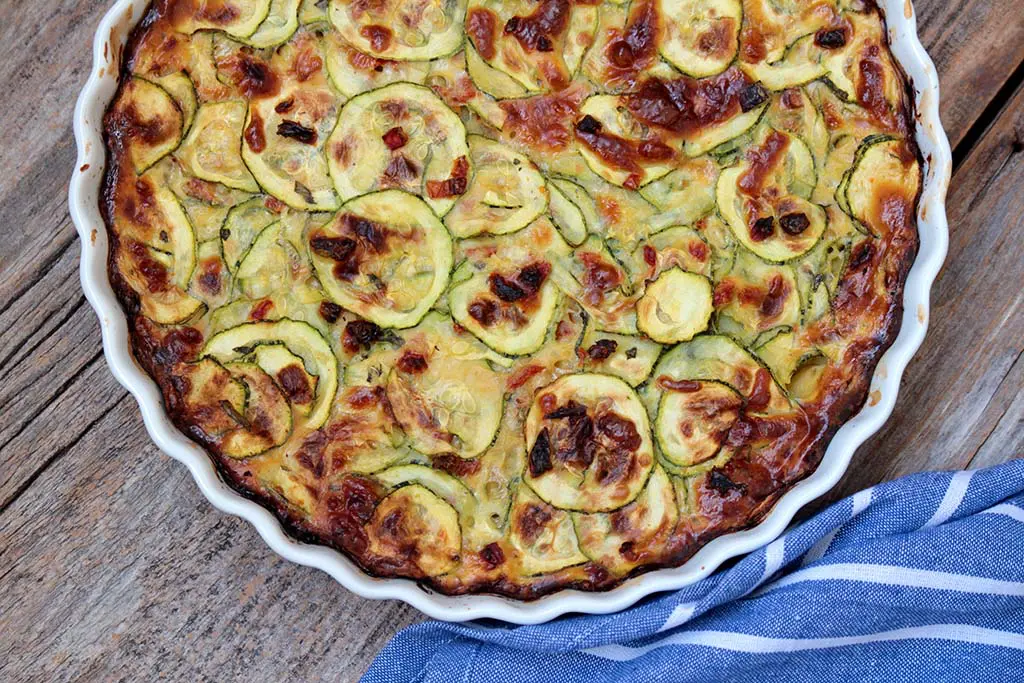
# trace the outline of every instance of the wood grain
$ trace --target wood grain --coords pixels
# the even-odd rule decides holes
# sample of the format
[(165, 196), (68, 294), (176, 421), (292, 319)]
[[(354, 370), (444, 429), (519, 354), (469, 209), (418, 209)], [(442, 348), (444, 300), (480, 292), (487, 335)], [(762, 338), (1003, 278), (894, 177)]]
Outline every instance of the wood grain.
[[(114, 381), (103, 362), (95, 316), (85, 303), (77, 280), (78, 245), (65, 208), (66, 186), (75, 159), (70, 110), (89, 69), (91, 36), (108, 0), (52, 0), (46, 3), (0, 3), (0, 82), (10, 94), (0, 111), (0, 227), (0, 543), (0, 680), (355, 680), (394, 631), (422, 617), (400, 603), (377, 603), (355, 597), (321, 573), (287, 563), (271, 553), (248, 524), (214, 511), (202, 498), (185, 469), (157, 451), (146, 436), (134, 402)], [(1024, 91), (1024, 28), (1017, 0), (917, 0), (920, 33), (939, 70), (943, 89), (942, 116), (959, 161), (949, 201), (951, 244), (948, 262), (935, 287), (930, 335), (903, 380), (897, 411), (884, 429), (859, 451), (847, 477), (822, 504), (877, 482), (914, 471), (990, 465), (1024, 453), (1024, 316), (1020, 284), (1024, 279), (1019, 243), (1024, 230)]]

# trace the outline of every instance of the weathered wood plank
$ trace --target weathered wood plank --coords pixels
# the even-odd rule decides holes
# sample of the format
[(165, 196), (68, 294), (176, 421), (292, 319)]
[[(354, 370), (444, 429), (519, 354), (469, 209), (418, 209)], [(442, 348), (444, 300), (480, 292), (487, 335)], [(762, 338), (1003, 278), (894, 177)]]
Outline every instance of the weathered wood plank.
[[(81, 301), (77, 284), (75, 235), (64, 209), (66, 181), (75, 160), (69, 113), (89, 66), (91, 34), (108, 0), (59, 0), (48, 3), (10, 3), (0, 8), (0, 80), (12, 94), (0, 111), (0, 131), (19, 131), (0, 147), (0, 226), (0, 445), (0, 503), (10, 503), (0, 515), (0, 632), (26, 635), (0, 640), (0, 680), (32, 680), (184, 678), (206, 680), (353, 680), (396, 629), (421, 617), (408, 607), (356, 599), (326, 576), (275, 558), (249, 526), (210, 509), (183, 468), (157, 452), (142, 429), (136, 406), (115, 383), (103, 365), (94, 315)], [(988, 104), (1019, 75), (1024, 55), (1024, 27), (1016, 0), (917, 0), (921, 34), (940, 71), (943, 88), (942, 115), (951, 139), (964, 159), (949, 202), (953, 241), (948, 265), (935, 290), (932, 331), (904, 381), (902, 395), (890, 425), (860, 451), (850, 474), (829, 500), (882, 480), (919, 469), (992, 465), (1013, 454), (1024, 455), (1024, 419), (1021, 294), (1005, 286), (1022, 280), (1016, 236), (1022, 233), (1021, 160), (1022, 96), (1019, 91), (983, 138), (993, 109)]]
[(214, 512), (201, 496), (185, 468), (157, 451), (146, 436), (134, 403), (127, 395), (109, 410), (0, 517), (0, 632), (19, 635), (0, 639), (0, 681), (48, 680), (239, 680), (354, 680), (395, 630), (422, 618), (403, 604), (373, 602), (353, 596), (325, 574), (289, 563), (272, 554), (248, 523)]

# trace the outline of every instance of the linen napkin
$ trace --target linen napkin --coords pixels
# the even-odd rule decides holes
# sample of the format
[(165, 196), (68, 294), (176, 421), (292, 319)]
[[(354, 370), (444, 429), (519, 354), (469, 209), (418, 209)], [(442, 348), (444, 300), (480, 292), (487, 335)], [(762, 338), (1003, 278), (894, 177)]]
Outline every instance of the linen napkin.
[(677, 592), (652, 596), (634, 607), (613, 615), (565, 617), (544, 625), (519, 627), (498, 624), (426, 622), (402, 630), (379, 654), (362, 680), (366, 683), (433, 682), (455, 683), (656, 681), (660, 682), (779, 681), (981, 682), (1016, 683), (1024, 680), (1024, 459), (985, 470), (918, 474), (876, 486), (835, 504), (731, 567)]

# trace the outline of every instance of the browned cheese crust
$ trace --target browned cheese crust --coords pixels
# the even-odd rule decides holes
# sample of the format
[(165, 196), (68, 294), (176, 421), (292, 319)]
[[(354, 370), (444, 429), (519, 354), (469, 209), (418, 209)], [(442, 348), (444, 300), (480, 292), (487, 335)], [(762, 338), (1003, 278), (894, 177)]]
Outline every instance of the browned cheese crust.
[(865, 404), (873, 371), (900, 328), (904, 283), (918, 246), (916, 212), (922, 179), (907, 81), (889, 51), (883, 16), (872, 0), (690, 0), (684, 1), (498, 0), (155, 0), (131, 35), (123, 60), (120, 88), (104, 119), (108, 159), (101, 206), (110, 237), (109, 275), (130, 323), (132, 353), (159, 386), (173, 423), (207, 451), (230, 486), (273, 511), (295, 538), (336, 548), (373, 576), (410, 578), (445, 594), (494, 593), (528, 601), (565, 588), (604, 591), (639, 573), (682, 564), (713, 538), (757, 524), (788, 489), (815, 470), (836, 430)]

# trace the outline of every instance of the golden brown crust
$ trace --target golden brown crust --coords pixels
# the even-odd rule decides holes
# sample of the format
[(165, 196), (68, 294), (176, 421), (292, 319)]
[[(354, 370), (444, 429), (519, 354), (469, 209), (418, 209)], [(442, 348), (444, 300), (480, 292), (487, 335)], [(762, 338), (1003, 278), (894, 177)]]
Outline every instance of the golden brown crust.
[[(355, 316), (322, 292), (302, 247), (331, 260), (338, 279), (359, 277), (363, 262), (385, 252), (389, 227), (355, 214), (302, 214), (271, 195), (248, 192), (245, 164), (220, 180), (196, 177), (173, 153), (142, 169), (139, 153), (188, 137), (185, 106), (176, 100), (180, 122), (139, 110), (131, 91), (139, 79), (158, 84), (178, 72), (188, 75), (199, 104), (279, 97), (283, 83), (326, 82), (330, 58), (315, 28), (304, 27), (299, 54), (242, 48), (197, 65), (194, 46), (212, 34), (177, 32), (198, 10), (186, 0), (155, 1), (128, 41), (119, 92), (104, 121), (109, 160), (100, 205), (110, 235), (109, 276), (129, 320), (133, 354), (161, 388), (168, 414), (178, 428), (209, 451), (223, 477), (235, 490), (271, 509), (291, 534), (304, 541), (335, 547), (375, 577), (409, 577), (448, 595), (490, 592), (528, 601), (565, 588), (608, 590), (636, 574), (681, 564), (715, 537), (757, 524), (788, 489), (816, 469), (835, 431), (864, 405), (877, 361), (899, 333), (904, 283), (918, 247), (916, 213), (921, 177), (908, 86), (885, 41), (884, 19), (872, 2), (822, 0), (798, 17), (767, 16), (760, 0), (745, 0), (735, 64), (713, 76), (698, 78), (664, 71), (648, 28), (661, 26), (655, 2), (640, 1), (626, 9), (578, 2), (601, 17), (592, 29), (569, 28), (570, 4), (545, 3), (501, 31), (492, 8), (471, 9), (465, 27), (480, 56), (494, 65), (499, 50), (522, 49), (538, 60), (541, 77), (527, 95), (495, 101), (470, 80), (462, 52), (436, 60), (423, 81), (477, 133), (499, 140), (537, 164), (551, 186), (555, 177), (586, 188), (602, 238), (573, 250), (544, 216), (532, 218), (529, 229), (456, 241), (454, 251), (490, 277), (476, 298), (522, 321), (544, 313), (543, 286), (559, 293), (542, 349), (512, 360), (490, 351), (463, 325), (435, 312), (411, 329), (387, 329)], [(624, 323), (647, 283), (672, 266), (698, 273), (714, 285), (714, 332), (735, 336), (757, 370), (737, 366), (729, 414), (714, 416), (720, 448), (682, 466), (659, 454), (639, 472), (607, 474), (615, 448), (638, 451), (641, 433), (651, 436), (662, 391), (693, 391), (692, 381), (717, 378), (649, 376), (634, 393), (651, 414), (651, 426), (623, 417), (622, 404), (582, 407), (572, 399), (543, 407), (544, 453), (535, 432), (524, 438), (526, 414), (558, 377), (619, 367), (605, 362), (615, 353), (644, 357), (631, 338), (658, 347)], [(760, 186), (794, 139), (804, 111), (818, 113), (828, 147), (821, 153), (809, 142), (817, 170), (812, 202), (828, 209), (827, 237), (847, 250), (833, 278), (808, 266), (811, 251), (783, 264), (765, 262), (730, 236), (728, 220), (708, 211), (686, 224), (684, 247), (663, 248), (649, 235), (630, 232), (667, 208), (641, 213), (662, 166), (723, 170), (746, 159), (751, 167), (741, 199), (756, 250), (760, 215), (774, 211), (773, 236), (809, 228)], [(307, 320), (338, 357), (341, 381), (325, 423), (309, 421), (327, 377), (312, 374), (310, 359), (254, 368), (249, 387), (203, 351), (213, 335), (240, 323), (283, 319)], [(805, 29), (822, 52), (853, 44), (847, 99), (821, 80), (768, 93), (753, 76)], [(501, 396), (492, 441), (482, 453), (467, 447), (473, 437), (437, 420), (438, 399), (419, 385), (437, 380), (433, 363), (459, 368), (470, 394), (484, 404), (496, 385)], [(620, 504), (590, 509), (537, 496), (546, 490), (528, 481), (582, 468), (609, 482), (641, 475), (649, 488), (668, 481), (675, 508), (659, 517), (656, 497), (622, 489)], [(296, 284), (289, 293), (252, 279), (218, 247), (228, 227), (281, 225), (277, 246)], [(686, 162), (685, 144), (762, 106), (771, 128), (789, 131), (790, 138), (745, 139), (737, 152), (698, 153), (699, 162)], [(877, 134), (912, 181), (882, 181), (839, 208), (848, 174)], [(619, 132), (585, 112), (595, 77), (643, 127)], [(405, 68), (403, 80), (417, 80), (416, 65), (389, 62), (345, 48), (344, 62), (380, 66), (356, 73), (368, 90), (385, 85), (374, 76)], [(563, 60), (545, 69), (548, 42), (562, 46), (569, 31), (593, 43), (573, 80)], [(423, 183), (423, 200), (461, 197), (476, 170), (464, 164), (442, 183)], [(291, 405), (287, 425), (253, 410), (242, 398), (262, 383), (273, 396), (266, 411)], [(178, 206), (194, 232), (195, 267), (182, 279), (179, 265), (189, 258), (177, 242)], [(614, 562), (602, 562), (580, 525), (621, 541)], [(388, 150), (407, 164), (417, 164), (405, 129), (383, 131)], [(299, 121), (278, 134), (299, 145), (332, 147)], [(789, 334), (791, 368), (763, 349), (779, 334)], [(229, 457), (231, 434), (265, 451), (250, 457)], [(823, 313), (805, 294), (804, 276), (828, 290)], [(393, 388), (400, 379), (415, 391), (395, 412)], [(710, 60), (730, 45), (726, 35), (718, 35), (706, 51)], [(232, 207), (248, 206), (245, 223), (229, 224)], [(230, 20), (232, 2), (227, 0), (209, 21)], [(486, 405), (469, 414), (474, 425), (490, 420)], [(451, 449), (425, 448), (420, 429)], [(249, 117), (244, 130), (275, 135)], [(254, 362), (248, 348), (228, 360)], [(435, 505), (434, 516), (417, 517), (415, 510)], [(577, 273), (579, 292), (561, 274)], [(451, 289), (435, 308), (448, 311)], [(620, 261), (635, 257), (636, 271)]]

